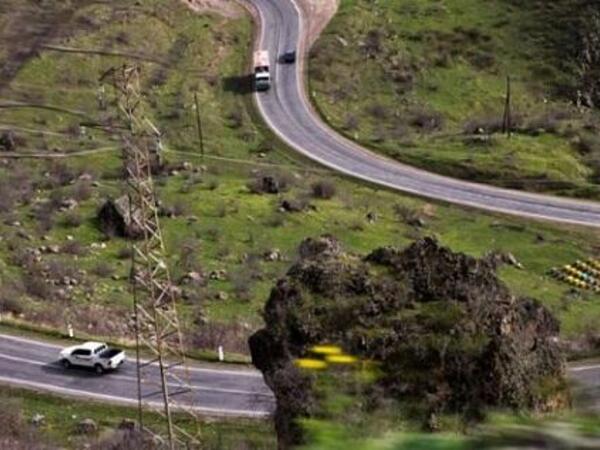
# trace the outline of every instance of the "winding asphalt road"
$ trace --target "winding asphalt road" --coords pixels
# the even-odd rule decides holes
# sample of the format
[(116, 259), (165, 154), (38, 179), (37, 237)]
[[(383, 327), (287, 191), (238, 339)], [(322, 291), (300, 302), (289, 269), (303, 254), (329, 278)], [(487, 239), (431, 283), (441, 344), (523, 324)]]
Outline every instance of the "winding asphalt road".
[[(125, 405), (137, 405), (137, 384), (135, 364), (132, 360), (127, 361), (116, 371), (99, 376), (89, 370), (74, 368), (66, 370), (58, 363), (58, 352), (62, 347), (41, 341), (8, 335), (0, 334), (0, 383), (8, 385), (53, 393), (58, 395)], [(200, 413), (213, 416), (228, 416), (257, 418), (269, 416), (274, 409), (274, 400), (270, 389), (265, 385), (261, 373), (251, 370), (241, 370), (221, 369), (214, 367), (190, 366), (190, 381), (193, 391), (186, 398), (178, 399), (181, 404), (190, 404)], [(158, 383), (158, 369), (156, 369), (156, 380)]]
[[(600, 228), (600, 203), (533, 194), (493, 187), (445, 177), (414, 168), (377, 155), (342, 137), (324, 124), (308, 102), (303, 82), (305, 29), (304, 20), (301, 11), (294, 0), (247, 0), (252, 6), (260, 20), (260, 33), (256, 47), (270, 51), (273, 82), (272, 90), (256, 94), (258, 108), (271, 129), (293, 149), (331, 169), (353, 177), (401, 191), (451, 203), (522, 216), (557, 222), (580, 224)], [(276, 59), (283, 51), (298, 49), (299, 61), (294, 65), (279, 64)]]
[[(61, 348), (55, 344), (11, 335), (0, 334), (0, 384), (36, 390), (79, 399), (127, 405), (137, 405), (137, 390), (135, 364), (129, 360), (116, 371), (99, 376), (87, 369), (64, 369), (58, 362), (58, 353)], [(275, 410), (275, 402), (271, 392), (264, 382), (260, 373), (252, 370), (236, 370), (202, 366), (191, 366), (190, 371), (193, 396), (181, 402), (190, 402), (199, 413), (212, 416), (228, 416), (258, 418), (269, 416)], [(577, 408), (600, 412), (600, 360), (572, 365), (567, 372), (573, 385)]]

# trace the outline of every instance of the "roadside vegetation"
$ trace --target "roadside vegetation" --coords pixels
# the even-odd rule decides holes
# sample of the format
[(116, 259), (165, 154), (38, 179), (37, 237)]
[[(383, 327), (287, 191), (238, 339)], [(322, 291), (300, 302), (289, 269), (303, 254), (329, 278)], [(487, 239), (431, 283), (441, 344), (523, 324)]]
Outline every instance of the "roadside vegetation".
[[(136, 6), (89, 2), (65, 3), (61, 19), (49, 16), (34, 2), (3, 5), (1, 19), (16, 25), (3, 28), (2, 43), (9, 43), (25, 15), (34, 36), (28, 52), (5, 45), (4, 68), (0, 80), (0, 193), (0, 309), (2, 320), (42, 324), (64, 330), (70, 321), (77, 332), (114, 339), (129, 335), (126, 319), (132, 307), (128, 284), (130, 249), (128, 240), (101, 232), (97, 213), (106, 200), (121, 197), (123, 190), (114, 98), (108, 85), (102, 92), (97, 79), (108, 69), (134, 59), (141, 65), (146, 110), (161, 132), (167, 163), (156, 178), (162, 205), (162, 221), (173, 277), (180, 289), (182, 314), (190, 344), (196, 349), (213, 349), (222, 344), (227, 354), (247, 354), (246, 338), (263, 323), (259, 313), (273, 283), (296, 258), (296, 247), (303, 238), (328, 233), (337, 237), (349, 251), (363, 252), (381, 245), (405, 246), (418, 237), (432, 235), (453, 249), (480, 257), (490, 251), (509, 253), (524, 267), (505, 266), (500, 274), (514, 292), (539, 298), (561, 318), (563, 337), (588, 343), (594, 341), (600, 317), (599, 296), (574, 290), (546, 276), (548, 269), (600, 253), (600, 240), (592, 231), (492, 215), (428, 202), (340, 178), (299, 158), (275, 142), (270, 134), (253, 120), (249, 93), (243, 77), (252, 30), (250, 19), (242, 14), (224, 17), (213, 11), (197, 15), (178, 2), (155, 0)], [(205, 139), (205, 158), (199, 154), (193, 93), (198, 93)], [(69, 158), (34, 158), (89, 150), (96, 152)], [(53, 20), (53, 35), (44, 35), (46, 21)], [(347, 17), (348, 2), (339, 17)]]
[[(132, 428), (137, 418), (137, 409), (78, 401), (70, 401), (66, 404), (64, 399), (51, 395), (9, 388), (0, 388), (0, 399), (4, 407), (0, 415), (2, 426), (0, 430), (0, 447), (13, 450), (43, 450), (88, 448), (95, 450), (136, 450), (157, 448), (142, 440)], [(274, 448), (275, 440), (269, 423), (265, 421), (235, 419), (235, 420), (208, 421), (200, 425), (202, 444), (202, 448), (218, 450), (223, 449), (234, 449), (239, 450), (250, 449), (265, 450)], [(148, 427), (156, 426), (161, 421), (162, 417), (149, 415)], [(196, 427), (182, 420), (178, 420), (178, 425), (195, 433)]]
[[(556, 2), (493, 0), (458, 0), (450, 2), (435, 0), (342, 0), (339, 11), (311, 51), (309, 64), (310, 90), (314, 103), (326, 121), (343, 134), (389, 157), (433, 171), (456, 177), (514, 188), (599, 199), (600, 148), (597, 136), (600, 119), (594, 107), (597, 103), (596, 50), (592, 47), (598, 32), (593, 22), (599, 11), (590, 2), (562, 0)], [(507, 77), (511, 78), (510, 139), (503, 131)]]

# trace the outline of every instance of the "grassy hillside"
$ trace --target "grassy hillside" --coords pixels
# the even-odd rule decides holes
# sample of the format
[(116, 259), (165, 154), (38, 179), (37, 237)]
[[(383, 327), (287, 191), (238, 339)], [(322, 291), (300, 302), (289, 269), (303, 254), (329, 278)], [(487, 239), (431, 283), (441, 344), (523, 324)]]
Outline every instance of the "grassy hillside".
[[(194, 347), (214, 350), (220, 344), (229, 352), (246, 353), (246, 337), (261, 324), (260, 310), (275, 279), (285, 272), (296, 255), (296, 245), (306, 236), (332, 232), (348, 249), (364, 252), (382, 244), (405, 245), (420, 236), (433, 235), (455, 250), (481, 255), (493, 249), (513, 253), (525, 269), (502, 268), (502, 277), (518, 293), (533, 295), (548, 303), (563, 321), (565, 337), (582, 336), (600, 324), (600, 297), (573, 291), (545, 276), (549, 268), (599, 253), (600, 238), (590, 231), (530, 222), (431, 203), (349, 181), (303, 161), (274, 141), (268, 132), (253, 120), (249, 95), (241, 82), (253, 28), (247, 16), (224, 17), (211, 13), (196, 15), (177, 1), (153, 0), (123, 7), (121, 2), (66, 2), (57, 9), (42, 9), (37, 2), (11, 1), (0, 6), (0, 21), (11, 25), (1, 29), (3, 69), (0, 73), (0, 133), (4, 143), (0, 152), (0, 305), (2, 316), (64, 329), (71, 320), (79, 331), (113, 338), (128, 335), (125, 320), (132, 304), (127, 281), (129, 271), (128, 242), (99, 232), (95, 214), (106, 198), (122, 195), (120, 139), (112, 125), (116, 114), (109, 87), (102, 92), (97, 79), (109, 68), (131, 60), (141, 64), (146, 110), (162, 133), (169, 167), (156, 179), (166, 215), (162, 219), (174, 279), (182, 289), (182, 315)], [(193, 93), (198, 92), (206, 141), (206, 157), (201, 160), (196, 139)], [(272, 176), (280, 186), (279, 194), (260, 193), (263, 176)], [(32, 158), (87, 150), (95, 152), (64, 159)], [(29, 33), (18, 49), (13, 42), (20, 29)], [(197, 271), (203, 280), (187, 282), (185, 274)], [(285, 200), (302, 211), (290, 212), (281, 206)]]
[[(585, 47), (586, 42), (594, 42), (593, 23), (587, 24), (588, 14), (598, 8), (589, 2), (563, 0), (556, 2), (493, 0), (456, 0), (448, 3), (435, 0), (342, 0), (339, 12), (310, 53), (310, 87), (314, 102), (328, 122), (348, 136), (390, 157), (440, 173), (504, 186), (571, 195), (598, 198), (598, 183), (600, 146), (596, 134), (600, 124), (597, 112), (587, 107), (596, 101), (594, 73), (587, 65), (594, 64), (595, 51)], [(511, 77), (512, 138), (502, 134), (507, 78)]]

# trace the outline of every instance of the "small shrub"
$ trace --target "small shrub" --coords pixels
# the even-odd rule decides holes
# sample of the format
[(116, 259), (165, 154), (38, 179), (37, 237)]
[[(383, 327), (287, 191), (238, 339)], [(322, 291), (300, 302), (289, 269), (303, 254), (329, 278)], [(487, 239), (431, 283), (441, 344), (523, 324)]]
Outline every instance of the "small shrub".
[(64, 223), (66, 227), (71, 228), (75, 228), (79, 227), (83, 223), (83, 219), (80, 214), (79, 214), (75, 212), (69, 212), (65, 215), (64, 219)]
[(359, 121), (356, 115), (350, 114), (346, 117), (343, 127), (344, 130), (349, 131), (353, 131), (357, 129), (359, 125)]
[(11, 313), (17, 315), (23, 313), (23, 307), (20, 300), (20, 297), (24, 291), (24, 287), (16, 284), (15, 282), (8, 284), (8, 283), (0, 287), (0, 313)]
[(86, 181), (80, 181), (72, 188), (72, 197), (79, 202), (85, 201), (91, 198), (93, 193), (93, 189), (90, 183)]
[(384, 37), (383, 32), (379, 29), (373, 29), (368, 32), (364, 42), (364, 50), (368, 57), (374, 57), (380, 54), (383, 50), (383, 41)]
[(243, 125), (243, 117), (242, 113), (240, 109), (236, 109), (230, 113), (227, 117), (228, 122), (228, 126), (233, 129), (237, 129), (242, 127)]
[(393, 211), (396, 217), (402, 222), (408, 224), (415, 220), (419, 215), (416, 210), (405, 205), (400, 203), (398, 203), (393, 206)]
[(223, 218), (227, 216), (227, 206), (223, 203), (219, 203), (216, 208), (215, 216), (219, 218)]
[(75, 240), (71, 240), (73, 241), (69, 241), (62, 246), (62, 252), (70, 255), (79, 256), (83, 256), (87, 253), (87, 249), (79, 242)]
[(152, 438), (149, 434), (134, 429), (132, 430), (117, 430), (109, 436), (103, 438), (98, 442), (91, 444), (90, 450), (158, 450), (159, 446)]
[(114, 270), (112, 266), (106, 262), (98, 262), (92, 269), (92, 273), (101, 278), (107, 278), (111, 276), (114, 272)]
[(578, 152), (582, 155), (591, 155), (600, 153), (600, 138), (593, 135), (583, 135), (585, 136), (580, 136), (573, 139), (573, 145)]
[(0, 422), (2, 425), (2, 433), (3, 437), (10, 437), (17, 438), (22, 436), (24, 429), (27, 428), (22, 411), (22, 404), (18, 399), (7, 397), (3, 395), (0, 399), (0, 403), (2, 404), (2, 408), (0, 408)]
[(252, 290), (254, 283), (250, 273), (246, 270), (243, 269), (232, 273), (229, 276), (236, 299), (246, 301), (250, 300), (252, 296)]
[(248, 349), (247, 342), (248, 330), (238, 322), (227, 323), (217, 322), (208, 322), (197, 328), (197, 330), (191, 337), (191, 348), (217, 351), (215, 350), (221, 345), (226, 352), (232, 352), (240, 354), (248, 354)]
[(330, 199), (334, 197), (336, 193), (336, 188), (335, 184), (330, 181), (325, 180), (321, 180), (312, 184), (311, 189), (313, 198), (324, 199)]
[(376, 119), (380, 120), (384, 120), (388, 117), (389, 113), (388, 109), (384, 106), (380, 104), (372, 104), (367, 110), (367, 111), (370, 115)]
[(409, 122), (411, 126), (418, 128), (423, 131), (429, 132), (441, 129), (443, 125), (444, 119), (440, 113), (432, 111), (428, 111), (424, 109), (419, 109), (411, 112), (411, 116)]
[(216, 190), (219, 186), (219, 183), (217, 179), (215, 178), (211, 178), (208, 182), (206, 186), (207, 190), (212, 191)]
[(44, 277), (36, 273), (25, 274), (23, 279), (27, 294), (38, 298), (42, 300), (52, 300), (54, 297), (54, 292), (52, 288), (46, 281)]
[(201, 251), (200, 242), (194, 239), (187, 239), (181, 244), (181, 248), (178, 263), (182, 270), (186, 272), (197, 272), (202, 273), (202, 267), (200, 263), (199, 256)]
[(75, 173), (70, 167), (63, 163), (54, 161), (51, 165), (48, 171), (49, 177), (50, 182), (55, 186), (65, 186), (71, 183), (75, 178)]
[(265, 224), (266, 226), (274, 228), (280, 227), (284, 225), (285, 223), (285, 218), (283, 214), (279, 212), (273, 214), (268, 218), (266, 219)]
[(0, 213), (4, 213), (12, 211), (17, 201), (17, 196), (15, 192), (12, 188), (11, 184), (8, 180), (0, 179), (0, 192), (2, 193), (0, 196)]
[(129, 245), (118, 250), (117, 254), (117, 258), (122, 260), (126, 259), (130, 259), (132, 257), (133, 251), (131, 247)]
[(291, 183), (291, 177), (285, 173), (279, 174), (258, 174), (254, 179), (247, 183), (247, 187), (251, 193), (260, 194), (276, 194), (287, 191)]

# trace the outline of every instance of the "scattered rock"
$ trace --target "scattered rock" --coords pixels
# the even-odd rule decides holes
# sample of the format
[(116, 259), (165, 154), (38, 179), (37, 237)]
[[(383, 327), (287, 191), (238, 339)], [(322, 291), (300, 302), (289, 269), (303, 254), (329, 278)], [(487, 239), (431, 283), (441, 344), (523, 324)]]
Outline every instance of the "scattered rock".
[(16, 233), (17, 236), (25, 240), (30, 241), (33, 239), (32, 236), (23, 230), (18, 230)]
[(423, 218), (419, 217), (413, 217), (407, 221), (407, 224), (411, 226), (420, 228), (425, 227), (427, 223), (426, 222)]
[(124, 418), (120, 423), (118, 427), (118, 429), (123, 430), (128, 430), (130, 431), (135, 429), (136, 423), (133, 419)]
[(37, 413), (35, 413), (32, 417), (31, 422), (33, 426), (38, 427), (43, 426), (45, 423), (45, 416), (41, 414)]
[(219, 291), (215, 296), (215, 299), (222, 301), (224, 301), (228, 300), (229, 297), (227, 293), (223, 291)]
[(275, 248), (264, 253), (263, 256), (264, 260), (272, 262), (276, 261), (280, 261), (282, 258), (282, 256), (279, 250)]
[(86, 418), (77, 423), (76, 428), (76, 430), (75, 430), (77, 434), (95, 434), (98, 430), (98, 426), (95, 421), (89, 418)]
[(224, 269), (217, 269), (219, 270), (214, 270), (209, 273), (209, 279), (212, 280), (225, 280), (227, 277), (227, 271)]
[(342, 37), (338, 35), (336, 35), (336, 38), (339, 43), (344, 47), (347, 47), (348, 45), (348, 44), (347, 40)]
[(3, 150), (11, 152), (15, 151), (17, 147), (15, 134), (12, 130), (8, 130), (3, 132), (0, 136), (0, 150)]
[(301, 258), (305, 259), (314, 257), (321, 255), (325, 257), (330, 257), (338, 255), (341, 251), (341, 247), (337, 239), (330, 235), (324, 235), (318, 238), (308, 238), (303, 241), (302, 242), (299, 247), (299, 253)]
[(376, 222), (377, 220), (377, 213), (373, 212), (368, 212), (366, 216), (366, 219), (368, 223), (372, 224)]
[(62, 201), (60, 206), (60, 210), (64, 211), (68, 210), (72, 210), (78, 207), (78, 203), (75, 199), (71, 198), (67, 198)]
[(182, 294), (182, 289), (179, 287), (175, 285), (171, 285), (170, 288), (171, 294), (176, 298), (180, 298)]
[(316, 208), (307, 201), (308, 200), (302, 199), (283, 199), (280, 204), (280, 208), (279, 208), (281, 212), (301, 212), (307, 209), (311, 209), (313, 210)]
[(281, 188), (280, 183), (275, 177), (271, 176), (264, 176), (257, 180), (259, 185), (256, 190), (260, 192), (271, 194), (277, 194), (281, 192)]
[(195, 271), (192, 271), (187, 273), (182, 277), (181, 282), (183, 284), (191, 284), (199, 286), (203, 286), (206, 284), (206, 280), (203, 274), (199, 272)]
[(523, 269), (523, 266), (512, 253), (508, 252), (491, 252), (485, 257), (489, 260), (493, 262), (494, 266), (497, 266), (505, 264), (515, 267), (519, 269)]
[(93, 180), (93, 176), (89, 173), (85, 173), (85, 172), (80, 175), (79, 174), (78, 180), (87, 182), (91, 182)]

